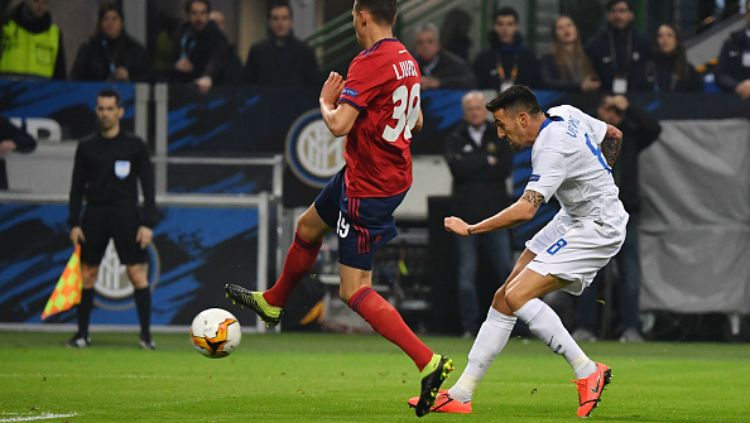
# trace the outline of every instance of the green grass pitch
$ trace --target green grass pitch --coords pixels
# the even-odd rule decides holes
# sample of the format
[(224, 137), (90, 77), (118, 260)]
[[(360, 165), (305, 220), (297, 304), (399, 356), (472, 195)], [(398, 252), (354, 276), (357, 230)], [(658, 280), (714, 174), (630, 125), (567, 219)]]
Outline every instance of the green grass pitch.
[[(403, 421), (528, 422), (576, 422), (577, 395), (569, 366), (538, 341), (514, 339), (496, 361), (475, 395), (473, 416), (432, 414), (418, 420), (405, 401), (418, 392), (418, 373), (406, 356), (379, 336), (364, 335), (287, 334), (245, 335), (241, 346), (228, 359), (210, 360), (193, 351), (187, 335), (156, 335), (158, 351), (137, 350), (135, 334), (94, 334), (92, 348), (74, 351), (61, 346), (70, 335), (0, 332), (0, 422), (52, 413), (76, 416), (40, 421), (101, 422), (391, 422)], [(597, 422), (750, 422), (750, 346), (722, 344), (625, 344), (601, 342), (582, 345), (591, 357), (613, 367), (613, 383), (607, 387), (601, 404), (591, 417)], [(428, 346), (454, 357), (458, 368), (445, 385), (450, 386), (464, 368), (471, 340), (443, 337), (425, 337)]]

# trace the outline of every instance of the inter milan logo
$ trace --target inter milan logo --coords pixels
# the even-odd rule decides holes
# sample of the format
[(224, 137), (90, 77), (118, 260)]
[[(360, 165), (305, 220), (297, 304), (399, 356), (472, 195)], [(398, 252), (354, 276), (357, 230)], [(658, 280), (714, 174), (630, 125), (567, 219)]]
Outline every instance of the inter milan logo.
[[(133, 294), (134, 289), (129, 280), (125, 266), (121, 264), (114, 245), (114, 241), (110, 240), (104, 255), (100, 264), (98, 276), (94, 288), (98, 296), (95, 300), (96, 306), (111, 310), (122, 310), (132, 308), (134, 304), (130, 299)], [(150, 289), (153, 291), (158, 282), (160, 267), (158, 252), (152, 243), (146, 249), (148, 258), (147, 267), (147, 272)]]
[(315, 109), (302, 114), (292, 125), (286, 138), (286, 159), (295, 175), (308, 185), (318, 188), (324, 187), (328, 180), (344, 166), (344, 137), (334, 137), (327, 128), (320, 114), (319, 110)]

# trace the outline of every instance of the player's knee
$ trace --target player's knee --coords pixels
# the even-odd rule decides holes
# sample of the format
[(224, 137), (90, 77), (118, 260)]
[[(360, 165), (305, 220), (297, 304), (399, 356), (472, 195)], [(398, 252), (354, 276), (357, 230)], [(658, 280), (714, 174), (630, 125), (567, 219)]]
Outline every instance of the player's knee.
[(297, 219), (297, 227), (296, 231), (298, 235), (308, 242), (319, 242), (325, 234), (326, 227), (312, 210), (308, 210)]
[(505, 296), (505, 288), (504, 286), (497, 290), (493, 298), (492, 307), (498, 311), (506, 315), (511, 315), (513, 311), (512, 311), (507, 303)]
[(524, 291), (517, 286), (516, 289), (513, 289), (505, 293), (505, 301), (510, 311), (510, 312), (514, 312), (521, 308), (524, 304), (530, 300)]

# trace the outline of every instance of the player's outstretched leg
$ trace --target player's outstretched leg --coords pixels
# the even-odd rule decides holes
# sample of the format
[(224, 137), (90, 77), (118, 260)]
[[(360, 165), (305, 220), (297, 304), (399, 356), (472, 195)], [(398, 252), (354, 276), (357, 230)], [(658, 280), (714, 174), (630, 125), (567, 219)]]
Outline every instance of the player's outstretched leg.
[(330, 229), (317, 212), (314, 205), (300, 216), (293, 242), (287, 253), (280, 277), (272, 287), (265, 292), (252, 291), (235, 284), (225, 284), (226, 295), (234, 302), (249, 307), (258, 314), (268, 327), (275, 327), (280, 321), (283, 308), (290, 294), (297, 285), (313, 267), (317, 259), (323, 237)]
[[(516, 317), (505, 315), (491, 307), (487, 317), (480, 330), (469, 353), (467, 366), (455, 384), (448, 391), (441, 391), (432, 408), (431, 412), (468, 414), (472, 412), (472, 397), (474, 391), (496, 357), (504, 348), (507, 343), (516, 321)], [(409, 399), (409, 405), (415, 408), (418, 401), (418, 397)]]
[(577, 413), (577, 417), (588, 417), (601, 400), (601, 396), (606, 385), (610, 384), (612, 376), (611, 370), (607, 365), (600, 363), (596, 363), (596, 369), (592, 374), (587, 377), (578, 379), (575, 382), (577, 386), (579, 398), (579, 405)]
[(282, 313), (282, 308), (270, 305), (265, 299), (261, 292), (251, 291), (241, 286), (234, 284), (225, 284), (225, 290), (227, 295), (234, 303), (238, 303), (251, 309), (264, 321), (266, 326), (270, 328), (276, 326), (280, 321)]
[[(473, 393), (495, 359), (506, 346), (517, 319), (512, 313), (505, 302), (505, 287), (511, 281), (532, 261), (535, 255), (526, 249), (521, 255), (515, 265), (513, 270), (501, 288), (495, 293), (492, 306), (489, 311), (485, 321), (481, 326), (476, 338), (469, 353), (467, 365), (457, 382), (448, 390), (440, 393), (431, 411), (435, 412), (468, 414), (472, 412), (472, 399)], [(418, 398), (414, 397), (409, 400), (410, 406), (416, 406)]]
[(578, 415), (582, 417), (588, 416), (600, 400), (603, 388), (611, 380), (611, 370), (605, 365), (596, 363), (589, 358), (578, 345), (563, 325), (558, 315), (546, 304), (538, 298), (547, 293), (565, 287), (568, 283), (550, 275), (543, 276), (527, 268), (511, 284), (506, 291), (505, 300), (509, 308), (513, 310), (515, 316), (528, 325), (531, 332), (540, 339), (555, 353), (564, 357), (572, 368), (578, 380), (579, 396), (581, 392), (581, 386), (587, 387), (590, 391), (581, 396), (579, 404)]
[[(402, 349), (413, 361), (420, 371), (421, 383), (419, 401), (416, 411), (417, 416), (422, 416), (428, 413), (436, 398), (441, 385), (453, 368), (453, 361), (446, 357), (432, 352), (413, 332), (406, 324), (396, 309), (362, 280), (369, 280), (369, 272), (343, 265), (340, 266), (342, 276), (341, 295), (342, 299), (346, 300), (349, 307), (360, 315), (372, 326), (375, 331)], [(353, 292), (356, 286), (360, 286), (365, 285)]]

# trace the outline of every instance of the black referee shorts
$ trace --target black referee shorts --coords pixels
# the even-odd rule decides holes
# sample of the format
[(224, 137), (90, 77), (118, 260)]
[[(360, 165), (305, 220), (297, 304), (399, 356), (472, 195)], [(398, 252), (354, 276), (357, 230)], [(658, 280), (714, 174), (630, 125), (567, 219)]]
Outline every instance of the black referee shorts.
[(96, 266), (100, 264), (110, 239), (114, 240), (116, 250), (121, 263), (127, 265), (147, 263), (146, 249), (141, 249), (136, 241), (137, 231), (140, 226), (140, 215), (137, 207), (115, 206), (93, 206), (87, 205), (82, 217), (81, 226), (85, 239), (81, 249), (81, 261), (86, 264)]

